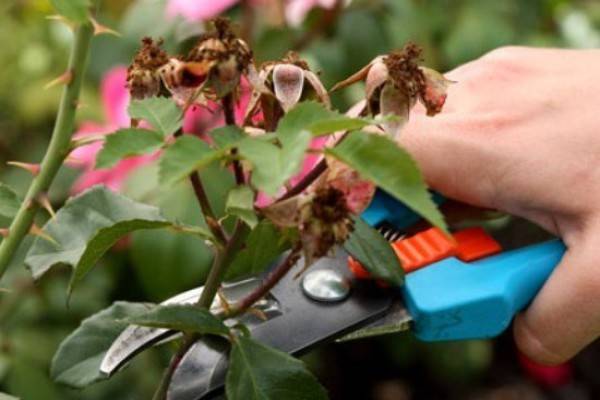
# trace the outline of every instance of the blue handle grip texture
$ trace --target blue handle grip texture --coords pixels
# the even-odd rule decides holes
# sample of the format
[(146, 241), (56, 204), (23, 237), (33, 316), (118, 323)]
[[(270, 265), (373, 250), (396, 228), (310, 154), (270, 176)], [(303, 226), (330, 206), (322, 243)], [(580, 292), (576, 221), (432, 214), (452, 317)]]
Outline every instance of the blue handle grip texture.
[(455, 258), (448, 258), (407, 275), (403, 289), (406, 305), (413, 318), (415, 326), (414, 332), (419, 339), (427, 341), (435, 341), (486, 338), (498, 335), (507, 328), (515, 314), (527, 306), (535, 296), (561, 259), (566, 249), (561, 241), (554, 240), (506, 252), (471, 263), (465, 263)]

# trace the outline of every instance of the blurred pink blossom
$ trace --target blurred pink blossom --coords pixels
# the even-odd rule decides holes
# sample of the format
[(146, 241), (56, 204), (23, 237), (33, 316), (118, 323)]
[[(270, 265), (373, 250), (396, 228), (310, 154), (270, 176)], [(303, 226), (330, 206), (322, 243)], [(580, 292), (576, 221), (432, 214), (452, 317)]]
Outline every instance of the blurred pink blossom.
[[(75, 139), (80, 139), (90, 135), (99, 135), (111, 133), (121, 128), (128, 127), (130, 122), (127, 112), (127, 107), (129, 103), (129, 94), (126, 88), (126, 78), (127, 72), (125, 67), (115, 67), (106, 73), (101, 84), (101, 99), (106, 119), (105, 123), (83, 122), (75, 135)], [(148, 163), (152, 160), (153, 156), (145, 156), (131, 157), (123, 160), (113, 167), (108, 169), (94, 170), (96, 156), (102, 147), (102, 142), (96, 142), (89, 145), (79, 147), (70, 154), (69, 165), (73, 167), (82, 168), (83, 172), (75, 183), (72, 189), (73, 194), (78, 193), (93, 185), (103, 184), (114, 190), (120, 190), (124, 181), (132, 170)]]
[[(181, 16), (190, 22), (205, 21), (214, 18), (235, 5), (241, 0), (169, 0), (167, 6), (167, 15), (172, 18), (177, 16)], [(317, 7), (327, 9), (332, 9), (338, 0), (285, 0), (285, 17), (289, 25), (295, 27), (299, 26), (304, 20), (310, 10)], [(267, 6), (264, 0), (253, 0), (252, 4), (257, 7), (263, 7)]]
[[(72, 152), (68, 163), (70, 166), (83, 169), (83, 172), (72, 188), (73, 194), (78, 193), (93, 185), (103, 184), (114, 190), (120, 190), (123, 184), (133, 170), (150, 162), (155, 159), (157, 155), (146, 155), (126, 158), (110, 169), (94, 170), (96, 157), (102, 146), (102, 142), (96, 142), (89, 145), (79, 147)], [(121, 128), (130, 127), (130, 121), (127, 111), (130, 99), (126, 84), (126, 67), (115, 67), (106, 73), (102, 81), (100, 90), (102, 103), (106, 119), (105, 123), (83, 122), (75, 135), (76, 140), (92, 135), (100, 135), (109, 134)], [(186, 114), (183, 126), (184, 132), (201, 136), (209, 130), (215, 127), (224, 125), (223, 115), (219, 105), (210, 102), (207, 107), (194, 106)], [(241, 86), (241, 92), (240, 99), (235, 109), (236, 121), (239, 125), (243, 122), (244, 114), (250, 98), (250, 89), (248, 83), (243, 79)]]
[(310, 10), (316, 7), (327, 9), (332, 9), (336, 4), (338, 0), (289, 0), (286, 2), (285, 15), (286, 19), (289, 25), (295, 27), (299, 26), (304, 20)]
[(193, 22), (200, 20), (207, 20), (215, 17), (238, 3), (241, 0), (169, 0), (166, 9), (168, 17), (182, 16), (187, 20)]

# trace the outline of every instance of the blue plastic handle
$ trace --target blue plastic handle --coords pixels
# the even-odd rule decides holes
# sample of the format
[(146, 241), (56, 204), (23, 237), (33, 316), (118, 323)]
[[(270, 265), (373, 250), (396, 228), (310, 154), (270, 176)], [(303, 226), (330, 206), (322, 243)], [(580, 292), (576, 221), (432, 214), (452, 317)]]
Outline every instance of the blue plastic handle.
[[(368, 208), (362, 213), (361, 217), (371, 226), (376, 227), (385, 222), (394, 226), (399, 229), (403, 229), (412, 225), (418, 221), (421, 217), (403, 204), (391, 196), (380, 189), (378, 189)], [(432, 196), (433, 201), (439, 205), (445, 201), (444, 197), (433, 191)]]
[(504, 331), (509, 325), (515, 314), (525, 308), (536, 295), (561, 259), (566, 249), (561, 241), (554, 240), (506, 252), (471, 263), (465, 263), (453, 257), (441, 261), (407, 275), (403, 289), (406, 305), (414, 321), (414, 332), (419, 339), (427, 341), (439, 341), (484, 338), (494, 337)]

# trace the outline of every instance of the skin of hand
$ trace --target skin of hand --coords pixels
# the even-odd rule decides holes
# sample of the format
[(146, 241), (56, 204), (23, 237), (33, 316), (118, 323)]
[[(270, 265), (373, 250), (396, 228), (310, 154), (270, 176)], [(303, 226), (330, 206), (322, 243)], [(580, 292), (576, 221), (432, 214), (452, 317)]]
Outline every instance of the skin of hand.
[(528, 219), (563, 239), (568, 249), (563, 259), (527, 310), (516, 317), (513, 328), (515, 340), (520, 351), (535, 361), (550, 365), (565, 362), (600, 335), (600, 73), (600, 50), (569, 50), (504, 47), (491, 52), (446, 74), (447, 78), (457, 82), (450, 86), (444, 111), (433, 118), (425, 116), (424, 110), (417, 108), (398, 141), (415, 157), (430, 185), (448, 197), (477, 206), (493, 208)]

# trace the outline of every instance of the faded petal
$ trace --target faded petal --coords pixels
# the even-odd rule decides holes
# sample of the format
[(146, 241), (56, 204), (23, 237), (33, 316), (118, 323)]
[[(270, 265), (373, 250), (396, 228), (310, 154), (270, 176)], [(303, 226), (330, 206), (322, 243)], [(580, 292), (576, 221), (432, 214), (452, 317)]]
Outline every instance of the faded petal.
[(271, 222), (280, 227), (297, 227), (300, 221), (300, 210), (303, 204), (307, 202), (309, 197), (305, 194), (301, 194), (282, 201), (277, 202), (261, 209), (261, 211)]
[(297, 66), (290, 64), (277, 64), (273, 70), (273, 84), (276, 98), (280, 103), (284, 111), (290, 110), (293, 106), (297, 104), (301, 97), (304, 84), (304, 70)]
[(381, 61), (381, 57), (379, 57), (373, 61), (370, 69), (366, 77), (365, 88), (367, 102), (370, 103), (374, 94), (389, 78), (389, 72), (387, 66)]
[(424, 106), (426, 107), (428, 116), (432, 116), (442, 111), (442, 109), (447, 97), (447, 88), (454, 82), (447, 79), (440, 73), (432, 69), (425, 67), (420, 67), (425, 79), (425, 87), (423, 93), (420, 94), (420, 99)]
[(415, 103), (415, 99), (411, 99), (405, 92), (397, 88), (392, 83), (387, 83), (381, 91), (380, 100), (380, 114), (384, 117), (390, 117), (383, 124), (385, 132), (393, 137), (397, 137), (402, 129), (408, 121), (410, 109), (412, 108)]
[(331, 88), (331, 92), (344, 88), (353, 84), (359, 81), (365, 80), (375, 60), (374, 60), (360, 70), (344, 80), (337, 83)]
[(345, 198), (347, 207), (351, 213), (357, 215), (363, 212), (369, 205), (375, 193), (376, 187), (373, 183), (368, 180), (361, 177), (360, 174), (345, 164), (333, 158), (327, 158), (328, 169), (324, 178), (320, 183), (320, 185), (332, 187), (342, 192)]
[(315, 91), (316, 95), (320, 102), (322, 102), (327, 108), (331, 108), (331, 103), (330, 98), (327, 91), (323, 85), (321, 81), (317, 75), (311, 71), (307, 70), (304, 70), (304, 77), (310, 84)]

